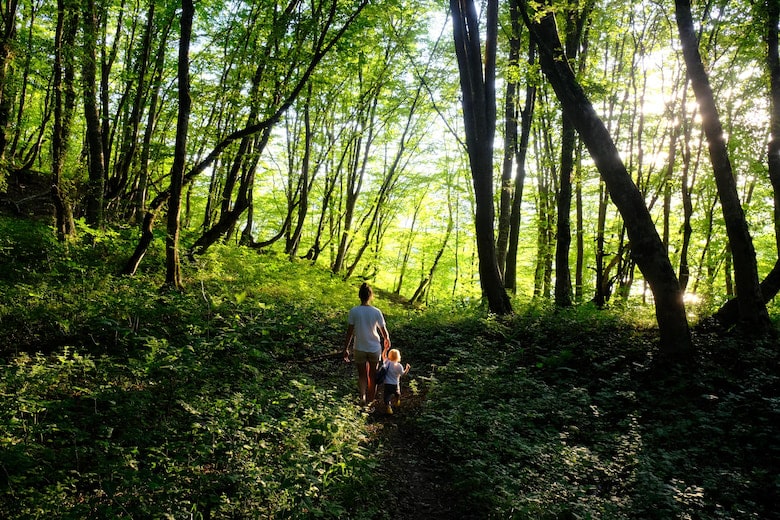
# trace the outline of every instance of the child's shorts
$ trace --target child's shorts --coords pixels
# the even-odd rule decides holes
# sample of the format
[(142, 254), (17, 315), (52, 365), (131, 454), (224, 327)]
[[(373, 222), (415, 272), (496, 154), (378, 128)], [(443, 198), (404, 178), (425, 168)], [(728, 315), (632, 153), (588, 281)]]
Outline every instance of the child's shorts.
[(393, 397), (400, 397), (400, 384), (385, 384), (384, 387), (383, 396), (385, 404), (389, 404)]

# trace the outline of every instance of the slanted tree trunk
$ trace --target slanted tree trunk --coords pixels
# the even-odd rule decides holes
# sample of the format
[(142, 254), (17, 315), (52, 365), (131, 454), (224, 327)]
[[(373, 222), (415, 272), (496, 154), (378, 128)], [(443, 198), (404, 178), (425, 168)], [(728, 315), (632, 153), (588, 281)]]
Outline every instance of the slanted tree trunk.
[(495, 85), (495, 67), (497, 36), (498, 0), (488, 0), (484, 70), (483, 67), (478, 18), (473, 0), (449, 0), (453, 16), (454, 38), (459, 68), (467, 148), (470, 161), (476, 203), (475, 228), (479, 263), (480, 283), (490, 311), (500, 315), (510, 314), (513, 310), (504, 286), (497, 260), (494, 233), (494, 203), (492, 163), (496, 118)]
[(184, 182), (186, 151), (191, 103), (189, 76), (189, 53), (194, 13), (193, 0), (182, 0), (181, 25), (178, 60), (178, 106), (177, 127), (173, 163), (171, 169), (171, 175), (170, 198), (168, 202), (168, 213), (166, 247), (166, 285), (178, 289), (182, 287), (179, 256), (180, 211)]
[(755, 250), (738, 194), (734, 175), (722, 127), (707, 74), (704, 68), (698, 46), (698, 41), (694, 27), (689, 0), (675, 0), (676, 16), (681, 44), (689, 78), (699, 106), (703, 129), (707, 139), (710, 155), (732, 256), (739, 311), (739, 320), (745, 330), (759, 334), (770, 330), (771, 326), (766, 306), (762, 298), (759, 282)]
[[(416, 203), (411, 222), (408, 229), (408, 237), (399, 264), (399, 272), (397, 282), (393, 293), (400, 296), (402, 289), (405, 276), (407, 270), (412, 249), (416, 236), (416, 225), (419, 214), (426, 196), (423, 194)], [(401, 256), (400, 251), (399, 252), (399, 256)]]
[(673, 268), (641, 194), (631, 179), (612, 139), (584, 92), (577, 82), (573, 72), (561, 51), (562, 47), (556, 28), (554, 14), (546, 13), (540, 18), (532, 17), (524, 10), (525, 21), (539, 45), (542, 68), (554, 89), (566, 115), (570, 118), (587, 148), (608, 188), (612, 199), (624, 219), (631, 244), (631, 253), (651, 288), (654, 295), (661, 342), (662, 356), (669, 358), (690, 358), (692, 351), (691, 339), (681, 291)]
[(448, 207), (448, 220), (444, 238), (440, 247), (435, 257), (427, 276), (422, 279), (417, 289), (408, 302), (413, 305), (422, 302), (426, 297), (440, 260), (445, 251), (454, 227), (453, 205), (452, 198), (452, 186), (448, 185), (447, 201)]
[[(780, 22), (780, 4), (775, 0), (765, 0), (766, 18), (764, 22), (766, 30), (767, 56), (766, 61), (770, 79), (770, 138), (767, 149), (769, 178), (773, 188), (774, 206), (774, 221), (775, 237), (778, 259), (770, 272), (760, 284), (761, 299), (768, 304), (780, 291), (780, 43), (778, 35), (778, 26)], [(740, 320), (739, 293), (737, 298), (729, 300), (715, 313), (714, 317), (725, 326), (730, 326), (735, 324)]]

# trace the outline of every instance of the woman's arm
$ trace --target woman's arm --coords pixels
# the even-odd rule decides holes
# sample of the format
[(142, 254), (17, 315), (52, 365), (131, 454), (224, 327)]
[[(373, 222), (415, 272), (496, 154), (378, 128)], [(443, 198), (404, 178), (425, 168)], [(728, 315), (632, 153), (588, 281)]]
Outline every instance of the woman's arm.
[(354, 334), (354, 325), (350, 324), (348, 327), (345, 338), (344, 351), (344, 361), (349, 363), (349, 346), (353, 338)]
[(380, 335), (383, 341), (383, 345), (385, 350), (389, 349), (391, 344), (389, 336), (389, 332), (385, 326), (381, 326), (377, 328), (379, 329)]

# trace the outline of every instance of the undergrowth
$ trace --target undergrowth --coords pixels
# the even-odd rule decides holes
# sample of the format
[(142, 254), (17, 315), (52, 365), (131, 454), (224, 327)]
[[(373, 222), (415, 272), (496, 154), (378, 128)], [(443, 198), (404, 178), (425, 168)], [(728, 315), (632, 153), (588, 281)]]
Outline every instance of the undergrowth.
[[(116, 276), (135, 243), (132, 232), (90, 233), (90, 239), (64, 246), (51, 239), (51, 230), (36, 224), (0, 218), (0, 338), (0, 518), (372, 518), (383, 512), (383, 498), (394, 491), (377, 460), (372, 416), (355, 404), (353, 369), (340, 361), (346, 310), (356, 302), (357, 286), (308, 265), (229, 246), (216, 246), (194, 263), (183, 265), (187, 287), (182, 293), (162, 290), (162, 236), (155, 243), (136, 277)], [(695, 370), (659, 372), (653, 364), (657, 334), (644, 318), (624, 311), (598, 311), (586, 305), (563, 311), (531, 302), (510, 318), (486, 317), (483, 309), (455, 303), (418, 311), (379, 293), (377, 304), (385, 312), (393, 341), (414, 368), (409, 386), (425, 396), (421, 411), (406, 420), (445, 482), (462, 518), (777, 519), (780, 405), (777, 345), (704, 330), (694, 335), (698, 356)]]
[(778, 350), (773, 342), (757, 344), (718, 336), (697, 335), (698, 369), (688, 372), (662, 372), (653, 367), (655, 336), (652, 330), (642, 330), (614, 315), (576, 310), (572, 311), (537, 310), (505, 320), (485, 320), (480, 334), (448, 338), (449, 362), (436, 368), (420, 424), (438, 455), (451, 468), (453, 486), (465, 497), (460, 507), (476, 518), (558, 519), (569, 518), (630, 519), (708, 518), (777, 518), (779, 450)]

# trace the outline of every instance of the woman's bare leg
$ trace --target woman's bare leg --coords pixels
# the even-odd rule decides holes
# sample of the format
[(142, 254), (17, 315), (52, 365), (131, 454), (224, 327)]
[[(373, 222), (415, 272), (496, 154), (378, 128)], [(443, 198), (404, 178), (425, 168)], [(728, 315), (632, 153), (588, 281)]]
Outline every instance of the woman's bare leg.
[(367, 374), (368, 392), (367, 396), (368, 398), (368, 402), (373, 402), (375, 398), (376, 394), (376, 386), (375, 382), (376, 370), (376, 365), (370, 362), (366, 362), (367, 368)]
[(364, 404), (370, 402), (374, 399), (367, 399), (367, 392), (369, 384), (368, 377), (368, 369), (369, 363), (368, 362), (364, 363), (356, 363), (358, 374), (358, 389), (361, 400)]

